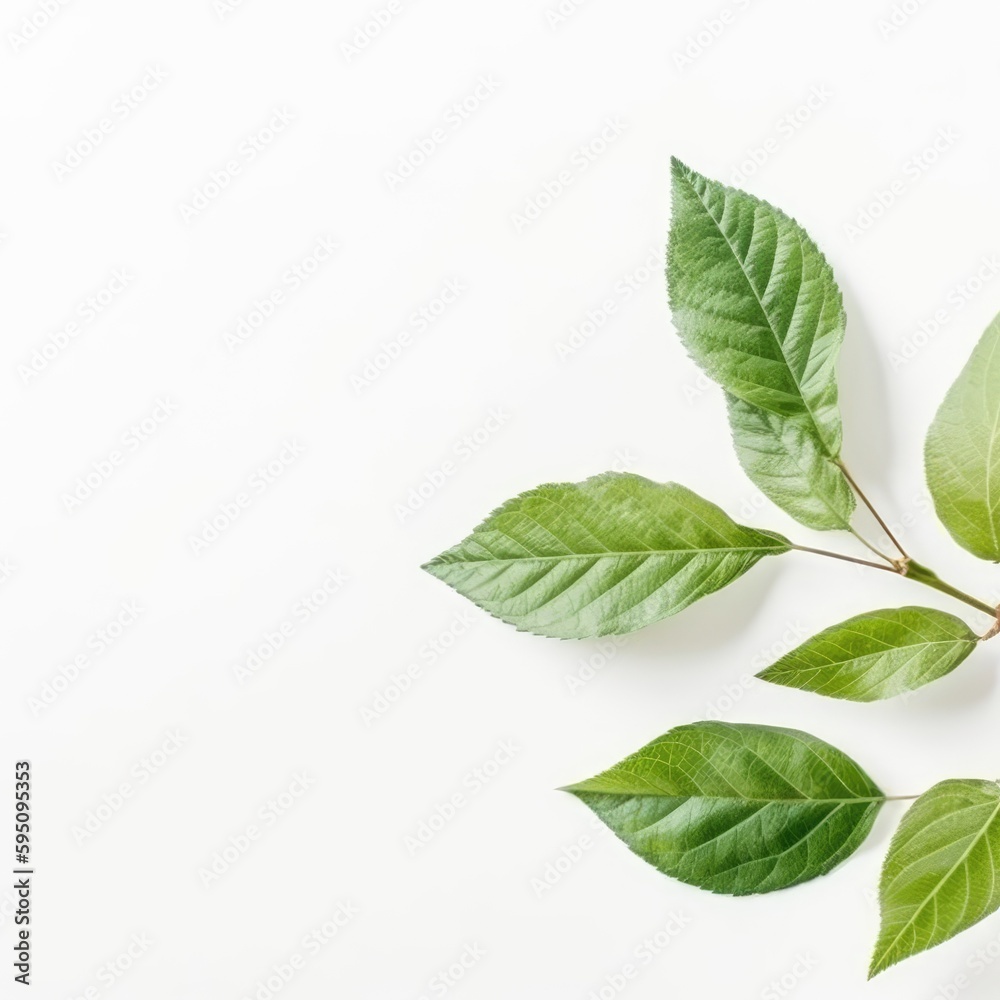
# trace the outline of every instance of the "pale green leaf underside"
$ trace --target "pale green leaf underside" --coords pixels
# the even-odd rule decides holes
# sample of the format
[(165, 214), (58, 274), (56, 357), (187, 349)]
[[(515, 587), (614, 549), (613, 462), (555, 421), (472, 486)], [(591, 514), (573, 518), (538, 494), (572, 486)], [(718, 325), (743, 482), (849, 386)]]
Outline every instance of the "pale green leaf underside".
[(791, 544), (779, 535), (740, 526), (714, 505), (678, 484), (659, 484), (633, 474), (606, 473), (579, 483), (548, 484), (527, 492), (501, 506), (464, 541), (427, 563), (424, 568), (496, 617), (536, 634), (564, 638), (578, 638), (634, 631), (677, 612), (738, 578), (765, 555), (787, 552)]
[(730, 393), (754, 405), (783, 416), (803, 418), (816, 441), (832, 459), (839, 455), (842, 434), (835, 367), (846, 324), (842, 299), (829, 264), (807, 234), (792, 218), (760, 199), (708, 179), (674, 159), (672, 163), (673, 207), (668, 249), (667, 276), (673, 321), (686, 347), (705, 372)]
[(667, 875), (714, 892), (738, 895), (775, 891), (825, 874), (857, 849), (869, 832), (884, 798), (881, 791), (855, 762), (835, 748), (806, 733), (763, 726), (702, 722), (676, 728), (596, 777), (569, 787), (632, 851)]
[(976, 649), (978, 637), (961, 619), (939, 610), (917, 607), (872, 611), (825, 629), (757, 675), (773, 683), (852, 701), (865, 702), (889, 698), (920, 687), (949, 673)]
[(1000, 319), (999, 315), (988, 327), (956, 381), (948, 392), (930, 428), (926, 443), (926, 468), (928, 484), (938, 516), (957, 543), (980, 558), (1000, 562)]
[(726, 392), (730, 424), (737, 455), (743, 470), (765, 496), (801, 523), (816, 530), (849, 530), (851, 517), (855, 507), (854, 494), (841, 468), (830, 458), (815, 437), (810, 424), (801, 417), (786, 417), (755, 406)]
[(891, 843), (882, 874), (880, 886), (882, 926), (869, 974), (874, 976), (902, 960), (948, 940), (996, 911), (1000, 904), (1000, 787), (995, 782), (976, 780), (949, 780), (937, 785), (917, 800), (907, 813)]

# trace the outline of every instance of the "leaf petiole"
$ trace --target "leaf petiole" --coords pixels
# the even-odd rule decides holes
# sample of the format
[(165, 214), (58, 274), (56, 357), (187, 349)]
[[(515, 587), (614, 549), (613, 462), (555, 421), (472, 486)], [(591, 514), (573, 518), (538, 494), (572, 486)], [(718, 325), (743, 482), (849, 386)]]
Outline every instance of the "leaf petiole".
[(904, 560), (909, 560), (910, 557), (893, 534), (891, 530), (854, 479), (847, 468), (841, 460), (837, 458), (836, 463), (855, 492), (874, 517), (886, 535), (902, 556)]
[(853, 536), (874, 554), (885, 561), (891, 566), (897, 566), (896, 562), (869, 542), (857, 531), (852, 527), (847, 528)]
[(878, 563), (848, 555), (811, 547), (791, 543), (791, 549), (819, 555), (881, 570), (898, 573), (898, 567), (891, 560), (887, 560), (887, 564)]
[(819, 555), (881, 570), (889, 571), (913, 580), (953, 597), (997, 619), (997, 626), (980, 638), (987, 639), (1000, 633), (1000, 608), (992, 606), (956, 588), (942, 580), (932, 571), (908, 557), (898, 562), (889, 561), (887, 565), (827, 550), (798, 545), (793, 543), (791, 549)]

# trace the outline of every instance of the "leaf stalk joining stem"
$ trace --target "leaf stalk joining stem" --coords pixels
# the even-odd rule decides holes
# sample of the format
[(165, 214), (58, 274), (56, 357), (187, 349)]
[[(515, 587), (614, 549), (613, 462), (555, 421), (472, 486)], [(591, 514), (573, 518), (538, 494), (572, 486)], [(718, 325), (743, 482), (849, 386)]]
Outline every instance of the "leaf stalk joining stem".
[(838, 459), (836, 463), (852, 488), (874, 517), (891, 542), (899, 552), (905, 562), (911, 558), (893, 534), (891, 530), (856, 482), (843, 462)]
[(792, 543), (793, 550), (811, 553), (881, 570), (898, 573), (898, 567), (890, 560), (886, 565), (844, 554), (822, 549), (799, 545)]
[(822, 549), (799, 545), (792, 543), (792, 549), (836, 559), (868, 567), (891, 572), (923, 584), (957, 599), (995, 618), (997, 624), (981, 638), (988, 639), (1000, 633), (1000, 609), (974, 597), (945, 582), (931, 570), (907, 556), (902, 560), (885, 565), (880, 563)]

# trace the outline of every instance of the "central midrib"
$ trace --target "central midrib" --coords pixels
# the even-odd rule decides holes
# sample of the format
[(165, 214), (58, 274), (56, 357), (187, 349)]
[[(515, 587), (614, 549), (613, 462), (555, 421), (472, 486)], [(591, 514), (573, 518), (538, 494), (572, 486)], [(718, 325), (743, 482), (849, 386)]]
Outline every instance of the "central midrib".
[(627, 797), (644, 797), (688, 800), (694, 798), (711, 801), (745, 803), (784, 804), (828, 804), (832, 805), (849, 804), (863, 804), (884, 803), (888, 801), (887, 796), (873, 796), (842, 798), (809, 798), (805, 797), (787, 798), (756, 798), (737, 796), (711, 796), (698, 793), (683, 793), (671, 794), (667, 793), (600, 791), (585, 789), (578, 789), (584, 792), (589, 791), (593, 794), (606, 794)]
[(563, 561), (602, 558), (618, 558), (624, 556), (640, 556), (645, 557), (684, 554), (721, 553), (748, 553), (753, 552), (768, 553), (772, 551), (787, 551), (788, 546), (776, 545), (772, 547), (753, 546), (733, 547), (662, 549), (615, 551), (606, 551), (591, 553), (571, 553), (563, 555), (543, 556), (530, 556), (495, 558), (473, 559), (468, 558), (451, 561), (432, 562), (430, 565), (489, 562), (498, 563), (508, 562), (512, 563), (531, 562)]

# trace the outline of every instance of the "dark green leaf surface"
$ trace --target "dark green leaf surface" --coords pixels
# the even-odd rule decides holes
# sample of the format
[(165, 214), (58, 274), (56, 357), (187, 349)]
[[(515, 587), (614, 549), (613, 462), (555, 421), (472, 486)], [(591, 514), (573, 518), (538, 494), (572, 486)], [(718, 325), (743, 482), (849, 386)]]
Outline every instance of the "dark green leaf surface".
[(1000, 908), (1000, 787), (995, 782), (976, 780), (951, 780), (942, 782), (920, 797), (907, 813), (891, 843), (880, 882), (882, 925), (870, 972), (872, 977), (902, 960), (947, 941)]
[(669, 876), (715, 892), (740, 895), (781, 889), (823, 875), (855, 851), (868, 834), (884, 798), (880, 790), (856, 763), (837, 749), (806, 733), (762, 726), (703, 722), (676, 728), (594, 778), (569, 787), (633, 852)]
[(808, 640), (759, 674), (764, 680), (837, 698), (865, 702), (888, 698), (916, 689), (952, 671), (976, 648), (979, 638), (960, 618), (937, 610), (917, 606), (873, 611), (834, 625)]
[(744, 527), (731, 520), (721, 509), (678, 484), (658, 484), (637, 475), (608, 473), (577, 483), (543, 485), (505, 503), (462, 542), (423, 567), (493, 615), (524, 630), (552, 637), (577, 638), (633, 631), (675, 613), (738, 578), (764, 556), (788, 552), (789, 542), (779, 535)]
[(930, 428), (926, 443), (926, 468), (928, 484), (938, 516), (957, 543), (980, 558), (1000, 562), (1000, 319), (999, 315), (988, 327), (956, 381), (947, 394)]
[(707, 373), (730, 393), (757, 407), (787, 417), (799, 418), (829, 458), (838, 457), (842, 435), (835, 367), (846, 324), (841, 295), (829, 265), (814, 243), (794, 220), (762, 200), (708, 179), (676, 160), (672, 161), (673, 209), (668, 251), (667, 275), (673, 321), (688, 351)]
[(765, 496), (801, 523), (816, 530), (849, 529), (851, 516), (855, 508), (854, 494), (840, 467), (830, 458), (812, 432), (811, 426), (800, 417), (787, 417), (756, 407), (727, 392), (729, 419), (737, 455), (746, 474)]

